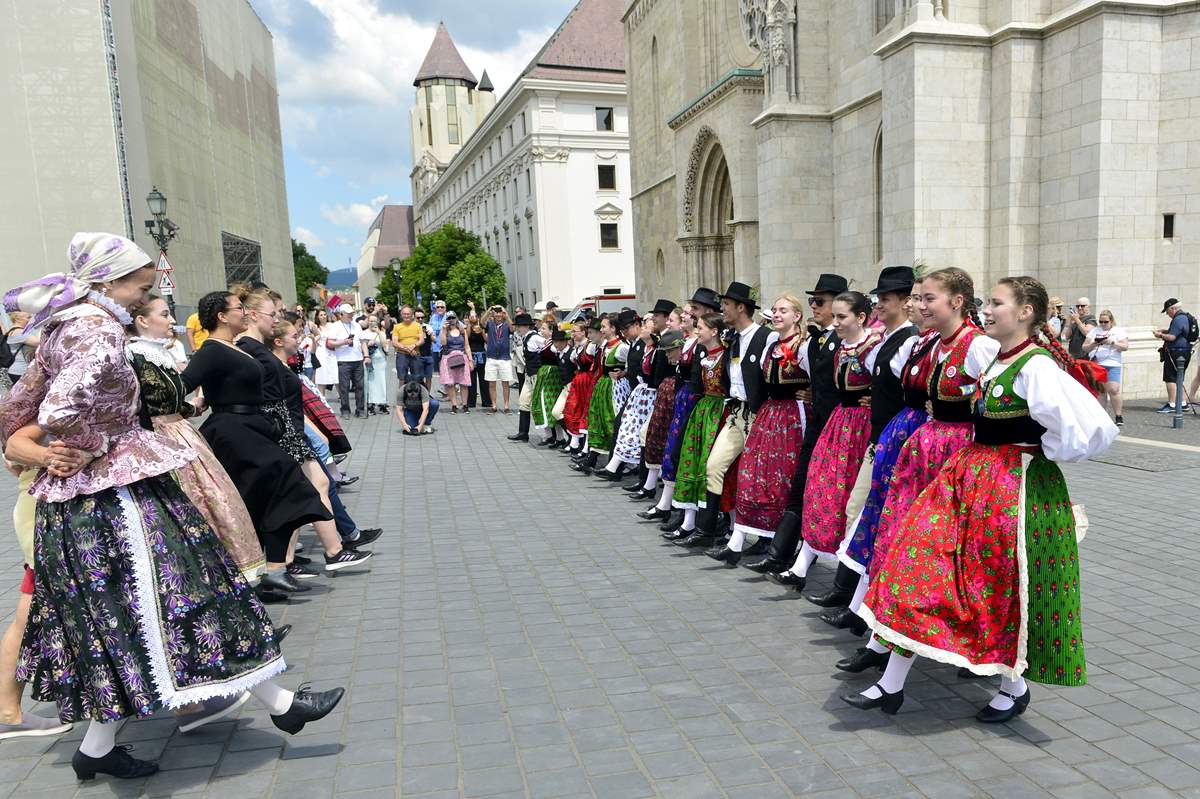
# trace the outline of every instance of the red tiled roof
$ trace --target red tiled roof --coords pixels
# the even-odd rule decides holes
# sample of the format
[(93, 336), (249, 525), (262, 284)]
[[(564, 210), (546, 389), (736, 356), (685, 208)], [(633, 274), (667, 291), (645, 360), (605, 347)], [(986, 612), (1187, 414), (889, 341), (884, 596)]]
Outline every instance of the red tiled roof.
[(419, 85), (422, 81), (440, 78), (465, 80), (474, 88), (477, 84), (476, 78), (465, 63), (443, 23), (439, 22), (435, 37), (414, 81), (414, 86)]
[(625, 0), (581, 0), (574, 8), (526, 69), (522, 75), (535, 78), (592, 80), (617, 83), (624, 82), (624, 29), (621, 21)]

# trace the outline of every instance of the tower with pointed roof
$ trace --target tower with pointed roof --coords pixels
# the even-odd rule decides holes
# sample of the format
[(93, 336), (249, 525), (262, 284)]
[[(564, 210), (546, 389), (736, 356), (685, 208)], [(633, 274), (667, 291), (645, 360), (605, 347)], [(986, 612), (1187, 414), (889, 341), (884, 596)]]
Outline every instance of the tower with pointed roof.
[(414, 200), (425, 194), (496, 104), (493, 86), (485, 71), (479, 81), (463, 59), (444, 24), (439, 22), (432, 44), (414, 80), (416, 95), (410, 114), (413, 163), (412, 181)]

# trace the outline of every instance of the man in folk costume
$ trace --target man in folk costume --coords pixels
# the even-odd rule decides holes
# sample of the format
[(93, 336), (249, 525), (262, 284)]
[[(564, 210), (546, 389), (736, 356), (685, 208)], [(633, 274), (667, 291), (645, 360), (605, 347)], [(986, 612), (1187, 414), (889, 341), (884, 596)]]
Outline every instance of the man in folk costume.
[[(628, 384), (628, 391), (624, 392), (625, 400), (617, 410), (617, 414), (613, 424), (613, 435), (614, 441), (624, 419), (628, 399), (636, 388), (644, 381), (642, 362), (645, 355), (645, 342), (641, 340), (642, 324), (641, 318), (637, 311), (627, 309), (620, 312), (617, 317), (615, 326), (618, 334), (627, 345), (624, 361), (625, 367), (623, 380)], [(595, 476), (599, 479), (611, 482), (619, 481), (627, 467), (614, 453), (609, 459), (604, 469), (596, 472)]]
[(720, 510), (726, 475), (744, 448), (746, 436), (754, 416), (765, 397), (765, 385), (761, 368), (761, 357), (768, 344), (778, 338), (778, 334), (756, 323), (753, 318), (758, 307), (756, 293), (747, 284), (733, 281), (721, 297), (721, 313), (734, 333), (723, 354), (725, 365), (722, 381), (729, 413), (712, 447), (705, 467), (706, 497), (700, 508), (695, 532), (675, 544), (687, 547), (711, 546), (715, 543), (717, 516)]
[(508, 436), (509, 441), (528, 442), (531, 419), (532, 402), (535, 384), (534, 376), (540, 367), (540, 353), (548, 342), (534, 330), (532, 317), (528, 313), (517, 314), (514, 320), (514, 326), (520, 338), (521, 361), (524, 368), (521, 374), (525, 375), (525, 379), (521, 380), (521, 390), (519, 398), (519, 428), (516, 434)]
[[(846, 506), (847, 531), (839, 552), (844, 552), (854, 533), (872, 485), (876, 446), (885, 427), (905, 406), (901, 375), (907, 355), (906, 341), (917, 335), (917, 330), (910, 320), (907, 309), (914, 283), (914, 270), (907, 266), (884, 267), (879, 276), (878, 285), (871, 292), (877, 299), (876, 311), (884, 327), (882, 340), (867, 357), (865, 366), (872, 376), (870, 407), (871, 411), (871, 430), (867, 455), (860, 469)], [(865, 632), (866, 626), (848, 607), (859, 582), (859, 573), (848, 565), (845, 558), (840, 557), (833, 589), (825, 594), (807, 596), (809, 600), (823, 607), (837, 608), (822, 615), (822, 619), (839, 628), (851, 627), (860, 633)], [(896, 365), (897, 355), (903, 348), (905, 354)]]
[(834, 297), (848, 290), (848, 282), (842, 275), (821, 274), (814, 289), (808, 292), (812, 323), (808, 343), (809, 368), (812, 388), (811, 394), (812, 414), (809, 418), (792, 485), (788, 506), (776, 530), (766, 557), (758, 561), (746, 564), (747, 568), (760, 573), (777, 573), (785, 571), (794, 561), (801, 537), (801, 516), (809, 462), (814, 448), (827, 420), (839, 401), (834, 379), (834, 362), (840, 341), (833, 329), (832, 305)]

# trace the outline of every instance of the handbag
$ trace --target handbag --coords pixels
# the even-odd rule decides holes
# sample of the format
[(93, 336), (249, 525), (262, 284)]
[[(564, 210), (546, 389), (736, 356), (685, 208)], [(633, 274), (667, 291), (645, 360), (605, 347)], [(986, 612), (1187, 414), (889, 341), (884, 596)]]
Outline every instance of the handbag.
[(460, 350), (451, 350), (443, 356), (449, 368), (458, 368), (464, 366), (466, 362), (465, 353)]

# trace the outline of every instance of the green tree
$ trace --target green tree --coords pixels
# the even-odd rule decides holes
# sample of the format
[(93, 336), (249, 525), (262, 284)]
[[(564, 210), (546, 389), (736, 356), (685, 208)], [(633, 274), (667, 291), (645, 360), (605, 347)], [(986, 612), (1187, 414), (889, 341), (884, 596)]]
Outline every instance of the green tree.
[(394, 259), (384, 269), (375, 293), (376, 299), (380, 302), (387, 305), (398, 319), (399, 308), (403, 305), (398, 267), (401, 262), (399, 259)]
[(448, 307), (462, 310), (466, 310), (468, 300), (473, 301), (481, 314), (487, 303), (503, 302), (506, 291), (506, 280), (502, 268), (487, 252), (479, 251), (468, 255), (460, 262), (452, 266), (443, 286), (439, 283), (439, 296), (445, 297)]
[(297, 301), (304, 305), (306, 309), (310, 309), (317, 304), (308, 294), (308, 290), (315, 285), (324, 284), (329, 275), (329, 270), (324, 267), (315, 256), (308, 252), (306, 245), (292, 238), (292, 250)]
[(400, 296), (406, 301), (413, 301), (418, 290), (427, 304), (435, 294), (432, 289), (433, 284), (438, 284), (438, 297), (445, 297), (446, 285), (452, 267), (462, 262), (471, 254), (484, 252), (477, 236), (454, 225), (448, 224), (437, 230), (418, 236), (417, 244), (412, 253), (403, 263), (400, 272)]

